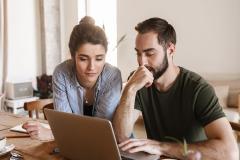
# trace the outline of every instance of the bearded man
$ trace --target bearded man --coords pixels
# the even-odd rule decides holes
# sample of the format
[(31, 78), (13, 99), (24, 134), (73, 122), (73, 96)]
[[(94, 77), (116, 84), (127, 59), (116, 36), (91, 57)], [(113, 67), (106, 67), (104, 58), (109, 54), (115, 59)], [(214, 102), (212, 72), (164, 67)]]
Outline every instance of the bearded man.
[[(218, 160), (223, 159), (234, 160), (238, 160), (238, 147), (230, 125), (224, 114), (213, 89), (202, 77), (195, 73), (184, 68), (174, 64), (173, 59), (175, 53), (176, 37), (176, 33), (172, 25), (165, 20), (160, 18), (150, 18), (138, 24), (135, 28), (138, 33), (136, 38), (135, 49), (139, 66), (130, 77), (123, 91), (121, 99), (114, 116), (113, 124), (120, 149), (127, 151), (132, 153), (142, 151), (152, 154), (157, 154), (161, 156), (166, 156), (179, 159), (184, 159), (183, 146), (170, 140), (166, 137), (173, 137), (180, 140), (185, 139), (190, 150), (200, 152), (203, 160), (213, 159)], [(132, 132), (134, 124), (142, 113), (147, 134), (147, 139), (139, 139), (129, 138)]]

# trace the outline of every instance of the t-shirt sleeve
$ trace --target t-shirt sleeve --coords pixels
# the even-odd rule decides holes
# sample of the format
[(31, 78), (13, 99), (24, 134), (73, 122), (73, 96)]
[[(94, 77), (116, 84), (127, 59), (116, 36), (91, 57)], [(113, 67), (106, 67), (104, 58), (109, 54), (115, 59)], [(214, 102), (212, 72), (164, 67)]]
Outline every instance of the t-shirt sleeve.
[(205, 126), (211, 122), (222, 117), (225, 117), (225, 115), (218, 101), (218, 99), (215, 93), (213, 88), (208, 84), (206, 84), (198, 90), (195, 99), (195, 113), (197, 118), (203, 126)]

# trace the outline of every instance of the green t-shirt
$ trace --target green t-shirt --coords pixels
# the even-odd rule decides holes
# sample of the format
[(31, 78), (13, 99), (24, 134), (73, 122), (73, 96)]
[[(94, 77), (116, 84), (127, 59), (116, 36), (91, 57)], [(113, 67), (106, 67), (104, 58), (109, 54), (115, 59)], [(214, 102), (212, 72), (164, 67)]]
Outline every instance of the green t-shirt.
[(180, 67), (180, 73), (176, 79), (174, 83), (169, 90), (165, 92), (160, 92), (153, 84), (151, 87), (145, 88), (145, 87), (138, 91), (136, 96), (135, 103), (135, 108), (142, 111), (143, 116), (147, 134), (148, 138), (157, 140), (162, 141), (170, 141), (165, 137), (173, 137), (182, 140), (184, 137), (188, 143), (200, 141), (207, 139), (203, 128), (204, 126), (217, 119), (225, 116), (220, 105), (213, 89), (206, 81), (197, 74)]

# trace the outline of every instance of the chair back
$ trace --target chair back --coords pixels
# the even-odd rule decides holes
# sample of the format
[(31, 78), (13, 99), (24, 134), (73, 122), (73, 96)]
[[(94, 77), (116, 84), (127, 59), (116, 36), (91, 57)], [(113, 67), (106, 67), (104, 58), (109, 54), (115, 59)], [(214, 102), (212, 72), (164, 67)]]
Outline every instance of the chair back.
[(45, 115), (45, 109), (54, 109), (54, 107), (53, 103), (50, 103), (46, 105), (43, 107), (44, 118), (47, 119)]
[[(37, 120), (38, 118), (39, 120), (39, 111), (42, 110), (43, 110), (43, 108), (47, 105), (51, 103), (53, 103), (53, 99), (41, 99), (37, 100), (29, 102), (25, 102), (24, 104), (24, 108), (27, 112), (28, 110), (29, 117), (32, 118), (33, 118), (33, 112), (35, 112)], [(53, 105), (52, 106), (53, 108)]]

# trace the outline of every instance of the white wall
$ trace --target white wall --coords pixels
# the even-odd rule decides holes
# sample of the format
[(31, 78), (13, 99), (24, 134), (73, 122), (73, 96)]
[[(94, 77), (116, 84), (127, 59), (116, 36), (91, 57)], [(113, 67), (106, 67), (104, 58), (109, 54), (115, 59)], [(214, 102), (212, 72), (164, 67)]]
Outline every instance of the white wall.
[(216, 74), (226, 74), (237, 75), (240, 77), (240, 27), (240, 0), (183, 0), (179, 1), (175, 0), (150, 0), (146, 1), (130, 0), (118, 0), (118, 37), (119, 37), (127, 32), (127, 38), (120, 46), (118, 50), (118, 67), (121, 69), (124, 81), (131, 71), (137, 67), (136, 58), (134, 49), (135, 45), (135, 37), (136, 33), (134, 29), (137, 23), (151, 17), (160, 17), (165, 19), (174, 26), (177, 33), (177, 49), (175, 59), (175, 64), (182, 66), (199, 73), (207, 75)]
[(69, 58), (71, 58), (69, 49), (68, 45), (71, 32), (73, 28), (77, 23), (78, 25), (78, 5), (77, 0), (61, 0), (60, 3), (61, 8), (60, 8), (61, 26), (61, 50), (62, 56), (61, 60), (63, 61)]
[(2, 85), (3, 73), (3, 26), (4, 28), (3, 21), (3, 1), (1, 0), (0, 3), (0, 96), (2, 92), (2, 91), (3, 83)]
[[(134, 48), (135, 35), (136, 35), (134, 28), (137, 23), (151, 17), (158, 16), (166, 19), (175, 27), (177, 34), (177, 50), (175, 60), (176, 64), (183, 66), (198, 73), (211, 74), (230, 74), (240, 76), (240, 45), (238, 45), (240, 41), (240, 0), (183, 0), (179, 1), (167, 0), (151, 0), (145, 1), (129, 0), (119, 0), (117, 6), (117, 18), (118, 38), (127, 33), (127, 39), (122, 42), (118, 49), (118, 67), (121, 69), (124, 81), (128, 75), (130, 71), (134, 70), (137, 66)], [(38, 1), (26, 0), (7, 0), (8, 28), (8, 80), (13, 81), (17, 81), (34, 80), (37, 75), (41, 74), (41, 57), (39, 13)], [(69, 36), (73, 27), (77, 22), (77, 0), (73, 0), (69, 1), (61, 0), (61, 44), (62, 60), (68, 58), (65, 54), (69, 52), (68, 47)]]
[(29, 80), (31, 81), (35, 81), (37, 75), (41, 74), (41, 57), (40, 38), (39, 33), (40, 35), (39, 14), (38, 5), (37, 1), (27, 0), (21, 0), (23, 1), (15, 0), (7, 0), (7, 20), (8, 40), (8, 44), (7, 48), (8, 52), (7, 81), (25, 81)]
[[(34, 86), (36, 87), (36, 77), (42, 74), (41, 38), (40, 13), (40, 4), (38, 1), (30, 0), (7, 0), (7, 15), (8, 45), (7, 49), (8, 49), (7, 81), (21, 82), (24, 81), (32, 81)], [(73, 0), (69, 1), (62, 0), (60, 1), (61, 23), (61, 59), (62, 61), (69, 58), (69, 52), (68, 45), (69, 37), (73, 27), (77, 22), (77, 0)]]

